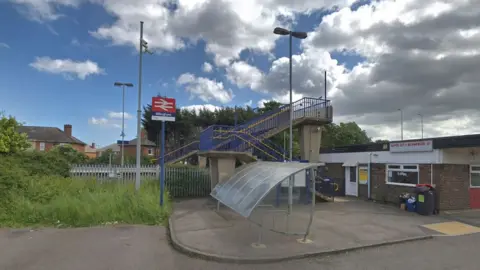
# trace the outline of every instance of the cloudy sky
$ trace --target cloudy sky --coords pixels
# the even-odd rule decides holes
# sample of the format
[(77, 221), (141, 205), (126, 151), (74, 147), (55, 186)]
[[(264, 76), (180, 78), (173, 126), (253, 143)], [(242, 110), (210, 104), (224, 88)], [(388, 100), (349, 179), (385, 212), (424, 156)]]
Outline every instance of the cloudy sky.
[(400, 108), (404, 117), (404, 137), (409, 139), (421, 137), (420, 115), (423, 116), (425, 137), (480, 133), (480, 0), (392, 0), (374, 1), (334, 0), (22, 0), (0, 0), (0, 104), (0, 109), (31, 125), (63, 126), (66, 122), (73, 125), (73, 133), (81, 140), (105, 145), (116, 140), (120, 135), (121, 90), (112, 86), (114, 81), (133, 82), (136, 88), (127, 90), (126, 100), (127, 124), (126, 133), (129, 138), (135, 137), (135, 115), (137, 98), (139, 21), (144, 20), (145, 38), (154, 54), (144, 56), (142, 104), (149, 103), (153, 95), (160, 94), (176, 98), (178, 106), (194, 108), (204, 106), (212, 109), (219, 106), (250, 105), (255, 108), (265, 100), (288, 101), (288, 38), (273, 35), (273, 28), (277, 26), (309, 32), (306, 40), (294, 40), (293, 73), (294, 98), (323, 96), (325, 69), (327, 73), (328, 98), (334, 103), (334, 122), (355, 121), (375, 139), (400, 139)]

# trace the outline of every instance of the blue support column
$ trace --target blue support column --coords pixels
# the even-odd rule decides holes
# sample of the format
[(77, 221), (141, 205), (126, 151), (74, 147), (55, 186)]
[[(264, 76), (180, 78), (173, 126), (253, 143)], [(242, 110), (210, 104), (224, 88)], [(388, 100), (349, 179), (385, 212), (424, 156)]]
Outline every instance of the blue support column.
[(160, 167), (160, 206), (163, 206), (164, 202), (164, 196), (165, 176), (165, 159), (164, 161), (165, 155), (165, 121), (162, 121), (161, 128), (161, 157), (160, 162), (161, 160)]

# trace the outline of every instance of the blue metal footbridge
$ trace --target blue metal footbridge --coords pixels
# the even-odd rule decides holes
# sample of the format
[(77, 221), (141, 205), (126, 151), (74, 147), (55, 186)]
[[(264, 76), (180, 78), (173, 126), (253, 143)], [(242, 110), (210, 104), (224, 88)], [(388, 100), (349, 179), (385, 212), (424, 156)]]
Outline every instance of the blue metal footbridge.
[[(269, 140), (269, 138), (289, 128), (290, 112), (290, 105), (288, 104), (258, 116), (241, 125), (234, 126), (214, 125), (208, 127), (201, 131), (198, 140), (194, 140), (176, 149), (165, 154), (165, 163), (170, 164), (184, 160), (200, 151), (209, 151), (250, 152), (260, 159), (265, 159), (273, 161), (283, 161), (288, 159), (288, 155), (282, 147)], [(296, 101), (292, 104), (293, 112), (293, 126), (310, 124), (315, 125), (323, 125), (332, 122), (332, 117), (333, 113), (331, 104), (329, 100), (318, 98), (308, 98), (306, 97)]]

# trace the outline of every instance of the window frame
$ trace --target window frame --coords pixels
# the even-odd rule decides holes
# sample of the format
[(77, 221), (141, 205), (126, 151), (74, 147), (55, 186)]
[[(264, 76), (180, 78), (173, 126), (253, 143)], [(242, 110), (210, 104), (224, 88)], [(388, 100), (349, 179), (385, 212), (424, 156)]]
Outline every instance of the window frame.
[(154, 151), (153, 148), (148, 148), (147, 153), (149, 156), (153, 156), (154, 155)]
[[(418, 164), (386, 164), (386, 174), (385, 183), (388, 185), (404, 186), (409, 187), (414, 187), (418, 184), (420, 183), (420, 168)], [(415, 184), (399, 183), (393, 182), (389, 182), (389, 171), (406, 172), (417, 172), (417, 183)], [(405, 170), (405, 166), (410, 167), (416, 167), (415, 169), (411, 168), (406, 168)], [(395, 168), (390, 168), (390, 166), (394, 167)]]
[(480, 189), (480, 186), (473, 186), (472, 183), (472, 173), (479, 173), (480, 175), (480, 164), (472, 164), (470, 165), (469, 176), (469, 185), (472, 189), (476, 188)]
[(39, 142), (39, 151), (45, 151), (46, 146), (45, 142)]

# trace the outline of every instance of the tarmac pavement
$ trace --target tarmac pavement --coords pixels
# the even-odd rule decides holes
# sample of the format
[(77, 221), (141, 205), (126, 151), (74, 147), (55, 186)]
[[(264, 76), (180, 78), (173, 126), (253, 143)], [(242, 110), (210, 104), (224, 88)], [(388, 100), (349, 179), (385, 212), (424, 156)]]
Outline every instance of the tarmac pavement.
[(368, 249), (331, 256), (305, 259), (269, 264), (249, 264), (245, 265), (221, 263), (196, 259), (174, 251), (168, 244), (165, 228), (144, 226), (114, 226), (108, 227), (69, 229), (44, 229), (36, 231), (0, 229), (0, 270), (81, 270), (154, 270), (158, 269), (167, 270), (228, 270), (232, 269), (237, 270), (295, 270), (299, 269), (310, 270), (330, 270), (335, 269), (355, 270), (360, 269), (377, 270), (400, 270), (411, 269), (434, 270), (473, 270), (478, 269), (478, 248), (480, 244), (480, 234), (450, 237), (440, 237), (429, 240)]
[[(204, 258), (225, 262), (258, 263), (270, 262), (343, 252), (361, 248), (390, 244), (396, 244), (400, 242), (422, 240), (430, 238), (437, 232), (423, 228), (425, 224), (440, 223), (445, 220), (437, 216), (421, 216), (415, 213), (406, 212), (388, 205), (377, 204), (360, 200), (343, 200), (339, 202), (318, 204), (316, 209), (315, 216), (309, 237), (310, 243), (299, 243), (299, 239), (303, 238), (309, 219), (310, 205), (295, 205), (292, 215), (287, 219), (284, 213), (275, 208), (266, 209), (260, 208), (250, 217), (250, 221), (242, 217), (225, 207), (221, 207), (221, 211), (216, 211), (215, 204), (205, 198), (178, 202), (174, 204), (174, 210), (170, 220), (170, 227), (172, 243), (178, 250)], [(298, 232), (303, 235), (286, 235), (278, 232), (287, 232), (287, 227), (290, 232)], [(263, 224), (263, 230), (256, 225)]]

